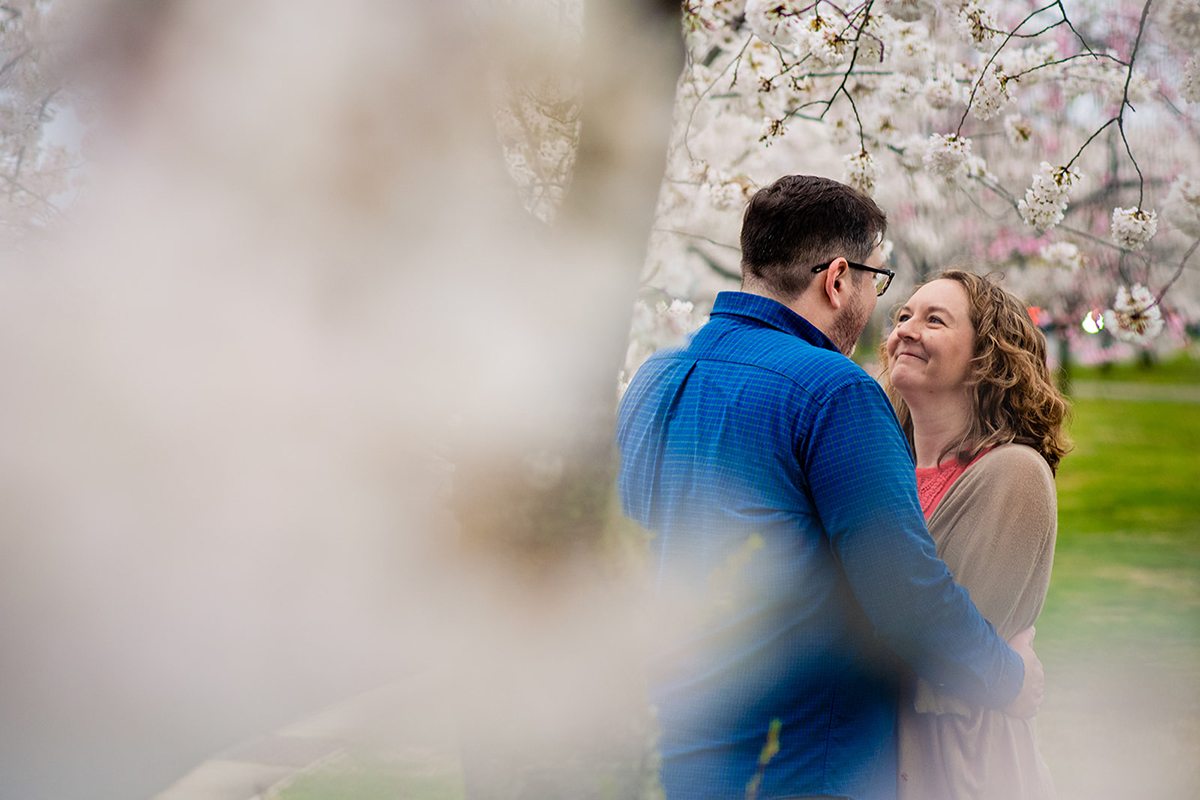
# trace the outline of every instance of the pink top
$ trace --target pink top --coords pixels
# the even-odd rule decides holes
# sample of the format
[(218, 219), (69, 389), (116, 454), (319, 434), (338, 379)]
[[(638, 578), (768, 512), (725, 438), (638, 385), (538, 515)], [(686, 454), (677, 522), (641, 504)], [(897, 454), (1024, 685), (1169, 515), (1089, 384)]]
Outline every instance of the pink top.
[(967, 464), (962, 464), (956, 457), (931, 468), (919, 468), (915, 469), (919, 500), (926, 520), (929, 520), (937, 506), (956, 479), (962, 475), (968, 467), (992, 449), (986, 448)]

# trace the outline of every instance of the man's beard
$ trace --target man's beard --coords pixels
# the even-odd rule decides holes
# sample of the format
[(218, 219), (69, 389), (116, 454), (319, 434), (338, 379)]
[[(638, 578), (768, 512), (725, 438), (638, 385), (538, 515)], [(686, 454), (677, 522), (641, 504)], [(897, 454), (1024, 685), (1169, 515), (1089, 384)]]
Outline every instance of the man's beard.
[(840, 312), (834, 318), (829, 334), (829, 338), (842, 353), (848, 357), (853, 354), (858, 339), (871, 315), (862, 292), (850, 292), (848, 301)]

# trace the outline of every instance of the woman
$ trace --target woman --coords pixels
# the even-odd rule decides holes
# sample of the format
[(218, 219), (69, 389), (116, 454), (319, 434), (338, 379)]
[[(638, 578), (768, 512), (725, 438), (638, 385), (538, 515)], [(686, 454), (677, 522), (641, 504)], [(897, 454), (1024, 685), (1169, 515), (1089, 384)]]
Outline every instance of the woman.
[[(1054, 385), (1046, 363), (1046, 343), (1024, 306), (1006, 291), (983, 277), (952, 269), (919, 288), (894, 316), (894, 328), (882, 348), (883, 380), (915, 453), (919, 495), (938, 553), (984, 615), (1005, 639), (1031, 626), (1041, 610), (1048, 585), (1056, 532), (1056, 502), (1053, 475), (1068, 446), (1061, 427), (1068, 406)], [(899, 799), (927, 800), (980, 798), (1038, 800), (1055, 796), (1048, 770), (1037, 750), (1034, 720), (1008, 717), (1003, 712), (970, 705), (919, 680), (901, 704), (899, 728)]]

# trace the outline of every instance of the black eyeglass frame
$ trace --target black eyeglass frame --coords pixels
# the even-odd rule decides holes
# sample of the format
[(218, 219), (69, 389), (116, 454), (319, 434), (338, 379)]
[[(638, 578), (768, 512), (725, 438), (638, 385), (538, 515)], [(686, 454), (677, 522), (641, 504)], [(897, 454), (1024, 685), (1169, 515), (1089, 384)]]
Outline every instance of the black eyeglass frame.
[[(881, 296), (886, 292), (895, 276), (895, 272), (885, 268), (878, 268), (847, 261), (848, 267), (878, 274), (885, 275), (886, 279), (881, 288), (877, 288), (877, 296)], [(816, 274), (827, 269), (833, 264), (832, 259), (829, 263), (818, 265), (812, 268), (811, 273)]]

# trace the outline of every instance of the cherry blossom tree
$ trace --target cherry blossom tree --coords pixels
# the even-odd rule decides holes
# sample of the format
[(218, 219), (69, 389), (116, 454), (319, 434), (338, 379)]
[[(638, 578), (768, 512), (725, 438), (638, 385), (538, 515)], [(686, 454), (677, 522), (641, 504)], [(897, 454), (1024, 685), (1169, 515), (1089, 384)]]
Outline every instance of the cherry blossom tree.
[[(786, 172), (813, 172), (839, 178), (877, 198), (893, 219), (889, 232), (901, 290), (955, 260), (968, 259), (978, 268), (1003, 269), (1010, 287), (1027, 298), (1041, 324), (1085, 357), (1104, 358), (1132, 351), (1121, 344), (1170, 346), (1200, 319), (1193, 257), (1200, 242), (1200, 182), (1195, 175), (1199, 139), (1192, 102), (1200, 101), (1200, 64), (1190, 56), (1200, 44), (1200, 5), (1192, 0), (1114, 4), (900, 0), (841, 3), (824, 0), (688, 0), (684, 20), (689, 62), (679, 82), (675, 132), (646, 274), (640, 325), (634, 328), (628, 367), (699, 319), (687, 303), (703, 310), (717, 290), (736, 285), (739, 212), (752, 191)], [(1108, 332), (1089, 341), (1079, 325)]]
[(0, 236), (10, 245), (24, 239), (29, 233), (44, 229), (60, 219), (73, 191), (71, 180), (80, 158), (49, 132), (57, 117), (69, 105), (63, 88), (57, 18), (46, 0), (12, 0), (0, 4)]

